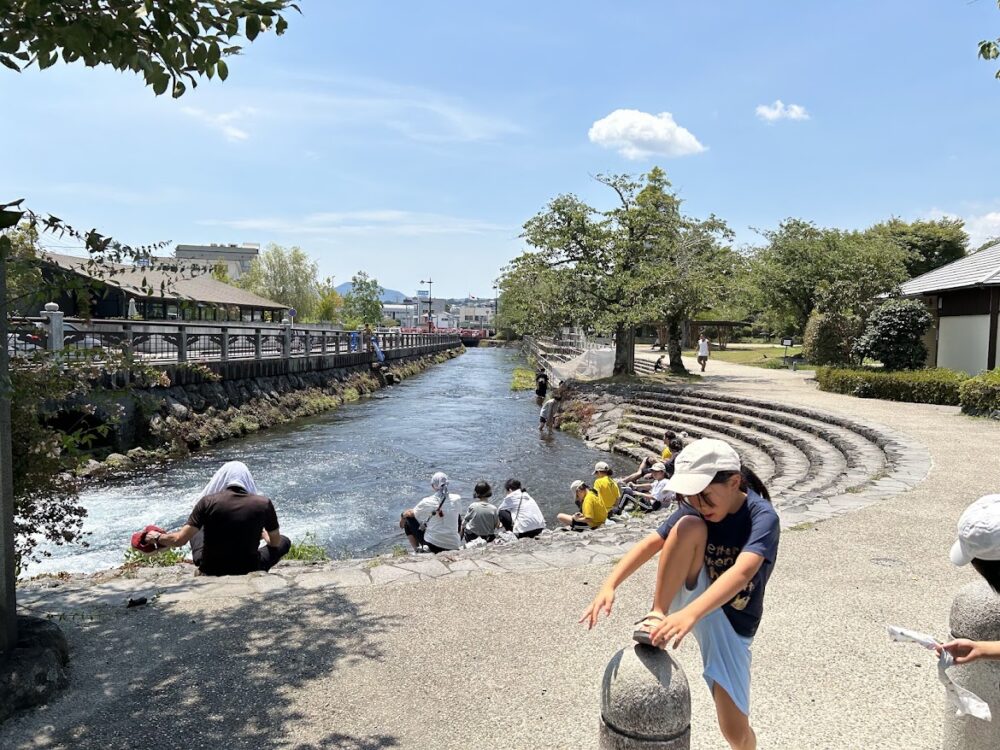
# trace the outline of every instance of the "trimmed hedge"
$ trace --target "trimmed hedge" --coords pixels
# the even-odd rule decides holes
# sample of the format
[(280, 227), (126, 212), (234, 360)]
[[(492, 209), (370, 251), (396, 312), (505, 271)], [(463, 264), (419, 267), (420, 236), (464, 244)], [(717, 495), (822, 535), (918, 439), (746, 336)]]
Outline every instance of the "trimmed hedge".
[(994, 412), (1000, 411), (1000, 370), (992, 370), (970, 378), (963, 382), (960, 389), (960, 402), (964, 413), (976, 415), (992, 416)]
[[(875, 398), (906, 402), (956, 405), (960, 404), (960, 386), (970, 378), (966, 373), (942, 368), (907, 371), (889, 371), (865, 369), (849, 369), (829, 367), (819, 367), (815, 372), (821, 390), (867, 398)], [(1000, 393), (1000, 381), (997, 386)]]

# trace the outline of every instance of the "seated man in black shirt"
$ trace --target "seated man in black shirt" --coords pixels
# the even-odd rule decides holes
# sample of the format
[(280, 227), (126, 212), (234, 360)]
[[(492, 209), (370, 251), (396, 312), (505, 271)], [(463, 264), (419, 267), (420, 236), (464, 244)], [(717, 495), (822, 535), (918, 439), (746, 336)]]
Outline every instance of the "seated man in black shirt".
[[(239, 462), (229, 462), (219, 470), (208, 484), (185, 524), (179, 531), (171, 533), (148, 532), (146, 539), (161, 548), (182, 546), (190, 541), (194, 563), (205, 576), (241, 575), (258, 570), (268, 571), (290, 550), (291, 541), (280, 533), (274, 506), (268, 498), (256, 494), (256, 486), (246, 466)], [(262, 536), (268, 544), (259, 546)]]

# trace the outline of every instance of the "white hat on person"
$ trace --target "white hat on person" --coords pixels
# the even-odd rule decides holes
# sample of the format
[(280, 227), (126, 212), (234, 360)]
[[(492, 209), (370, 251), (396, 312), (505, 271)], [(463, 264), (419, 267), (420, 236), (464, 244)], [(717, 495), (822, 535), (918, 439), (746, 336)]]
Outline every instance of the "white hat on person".
[(957, 539), (950, 550), (950, 559), (957, 566), (965, 565), (976, 559), (995, 561), (1000, 560), (1000, 493), (981, 497), (970, 505), (960, 516), (957, 526)]
[(665, 465), (661, 462), (656, 462), (650, 467), (650, 471), (654, 471), (665, 472), (666, 470)]
[(704, 438), (690, 443), (677, 455), (674, 465), (674, 475), (668, 482), (666, 489), (683, 496), (690, 496), (699, 494), (708, 486), (717, 473), (724, 471), (732, 471), (737, 472), (741, 470), (741, 461), (735, 450), (727, 443), (721, 440)]
[(606, 462), (602, 461), (598, 461), (595, 465), (594, 472), (592, 473), (605, 472), (610, 472), (610, 466)]
[(586, 485), (584, 482), (580, 480), (576, 480), (571, 483), (570, 488), (572, 492), (575, 492)]

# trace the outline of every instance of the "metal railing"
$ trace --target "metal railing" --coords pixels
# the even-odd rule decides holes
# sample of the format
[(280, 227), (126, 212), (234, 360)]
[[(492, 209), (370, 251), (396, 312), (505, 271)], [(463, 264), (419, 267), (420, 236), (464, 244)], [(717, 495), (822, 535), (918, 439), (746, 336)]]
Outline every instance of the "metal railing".
[(366, 341), (363, 331), (349, 331), (312, 325), (241, 323), (208, 324), (200, 322), (66, 319), (55, 304), (49, 303), (40, 317), (11, 320), (7, 343), (9, 355), (13, 358), (28, 356), (41, 351), (63, 352), (63, 356), (100, 359), (102, 355), (128, 355), (136, 359), (153, 363), (192, 362), (219, 362), (331, 355), (368, 352), (374, 356), (376, 346), (387, 355), (398, 350), (445, 344), (460, 344), (459, 335), (377, 331)]

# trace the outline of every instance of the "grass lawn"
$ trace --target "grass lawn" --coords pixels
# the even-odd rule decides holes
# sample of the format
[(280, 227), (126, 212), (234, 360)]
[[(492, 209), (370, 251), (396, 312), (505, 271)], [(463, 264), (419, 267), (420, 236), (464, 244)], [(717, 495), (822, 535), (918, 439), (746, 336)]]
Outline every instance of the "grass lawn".
[(533, 390), (535, 387), (535, 371), (527, 368), (515, 368), (513, 375), (511, 386), (512, 391)]
[[(776, 346), (767, 348), (741, 349), (733, 348), (732, 346), (726, 350), (712, 350), (710, 360), (715, 359), (721, 361), (760, 367), (779, 369), (785, 367), (782, 359), (786, 352), (785, 348)], [(787, 352), (788, 356), (798, 355), (801, 351), (801, 347), (788, 347)], [(803, 370), (813, 370), (815, 366), (808, 364), (799, 364), (796, 369)], [(686, 350), (683, 355), (694, 359), (697, 355), (696, 350)]]

